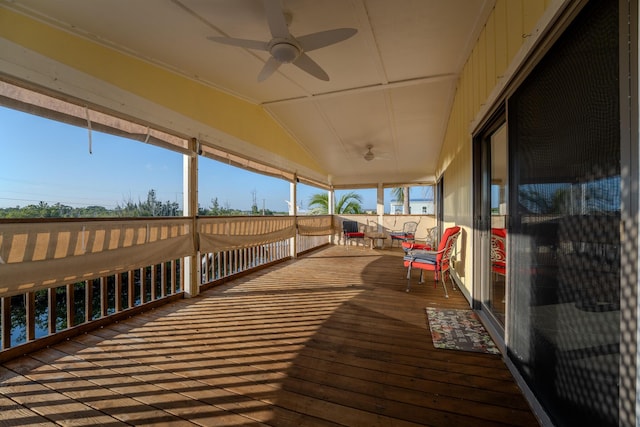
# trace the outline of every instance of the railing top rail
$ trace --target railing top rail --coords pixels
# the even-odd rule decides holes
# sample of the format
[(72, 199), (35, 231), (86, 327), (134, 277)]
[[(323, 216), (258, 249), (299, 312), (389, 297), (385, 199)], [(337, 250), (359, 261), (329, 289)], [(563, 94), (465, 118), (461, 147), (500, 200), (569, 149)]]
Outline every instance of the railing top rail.
[(117, 221), (136, 222), (165, 221), (170, 220), (188, 220), (192, 217), (174, 216), (154, 216), (152, 217), (93, 217), (71, 218), (0, 218), (0, 224), (27, 224), (32, 223), (36, 224), (41, 223), (68, 223), (105, 222), (119, 222)]

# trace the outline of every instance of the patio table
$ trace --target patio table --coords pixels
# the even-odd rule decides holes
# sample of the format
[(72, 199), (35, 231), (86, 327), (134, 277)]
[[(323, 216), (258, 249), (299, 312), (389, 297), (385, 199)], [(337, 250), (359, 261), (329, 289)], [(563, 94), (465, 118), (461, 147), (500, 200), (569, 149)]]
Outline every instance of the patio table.
[(365, 232), (365, 238), (370, 240), (370, 248), (372, 249), (377, 248), (376, 241), (381, 241), (381, 249), (384, 249), (386, 239), (390, 238), (389, 237), (388, 233), (382, 232)]

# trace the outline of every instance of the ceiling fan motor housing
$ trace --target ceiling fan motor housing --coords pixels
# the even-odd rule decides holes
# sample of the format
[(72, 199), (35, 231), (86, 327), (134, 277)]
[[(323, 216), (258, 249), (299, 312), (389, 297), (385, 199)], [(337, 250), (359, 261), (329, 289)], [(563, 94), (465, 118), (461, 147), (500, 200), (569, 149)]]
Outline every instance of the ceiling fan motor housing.
[(277, 40), (274, 39), (270, 44), (269, 51), (274, 58), (279, 62), (284, 63), (290, 63), (294, 61), (299, 57), (302, 52), (300, 47), (290, 40), (285, 39)]

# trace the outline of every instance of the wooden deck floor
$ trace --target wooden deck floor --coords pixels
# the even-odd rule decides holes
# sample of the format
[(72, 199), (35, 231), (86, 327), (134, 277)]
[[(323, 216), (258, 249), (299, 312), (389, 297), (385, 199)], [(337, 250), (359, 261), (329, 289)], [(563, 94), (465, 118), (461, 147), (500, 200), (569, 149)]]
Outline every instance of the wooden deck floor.
[(426, 306), (468, 307), (460, 292), (453, 292), (447, 301), (441, 288), (417, 284), (407, 295), (399, 251), (329, 247), (294, 261), (287, 262), (206, 291), (199, 297), (174, 303), (7, 363), (0, 367), (0, 425), (158, 425), (244, 426), (261, 425), (284, 426), (467, 426), (538, 425), (500, 356), (447, 350), (436, 350), (431, 342), (424, 310)]

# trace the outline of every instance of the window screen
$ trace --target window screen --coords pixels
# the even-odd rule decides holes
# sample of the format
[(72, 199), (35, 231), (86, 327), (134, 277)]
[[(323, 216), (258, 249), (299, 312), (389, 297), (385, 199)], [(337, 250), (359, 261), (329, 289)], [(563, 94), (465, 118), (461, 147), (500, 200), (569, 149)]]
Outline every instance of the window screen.
[(606, 426), (618, 424), (618, 401), (620, 317), (620, 154), (618, 56), (618, 1), (592, 1), (587, 5), (508, 101), (509, 138), (511, 146), (512, 177), (511, 210), (513, 216), (509, 264), (512, 272), (511, 305), (509, 321), (509, 350), (521, 373), (556, 425)]

